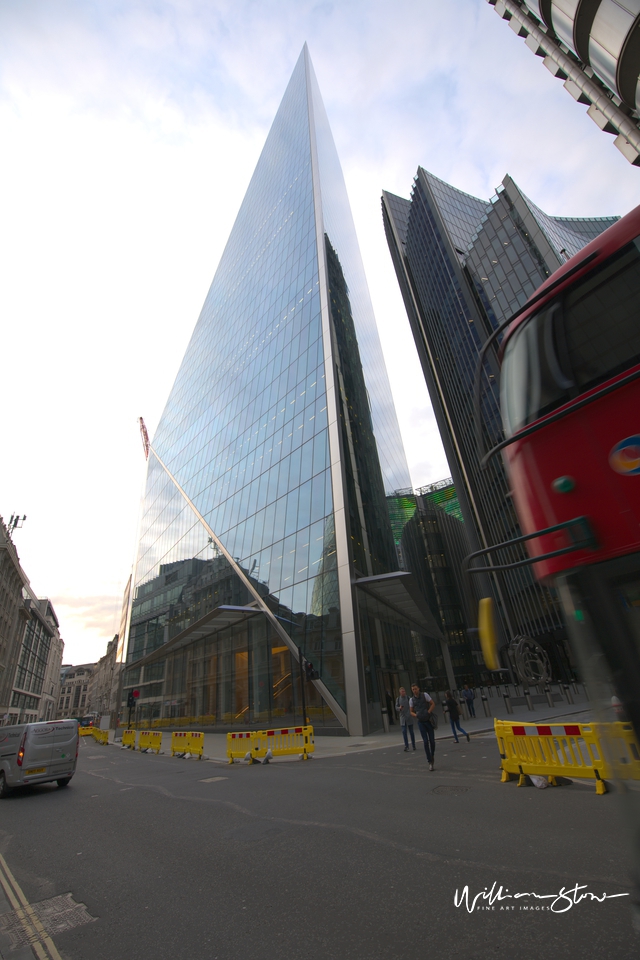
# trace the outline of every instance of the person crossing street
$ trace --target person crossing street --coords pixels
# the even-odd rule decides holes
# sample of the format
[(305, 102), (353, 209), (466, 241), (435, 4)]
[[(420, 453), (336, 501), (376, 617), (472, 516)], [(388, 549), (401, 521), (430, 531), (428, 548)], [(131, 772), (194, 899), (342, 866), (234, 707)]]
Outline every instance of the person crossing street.
[(417, 719), (419, 728), (423, 741), (427, 760), (430, 772), (434, 770), (435, 744), (434, 726), (431, 717), (435, 708), (435, 703), (428, 693), (422, 691), (416, 682), (411, 687), (413, 695), (410, 699), (410, 714)]
[(468, 742), (470, 739), (469, 734), (460, 726), (459, 719), (460, 719), (459, 706), (458, 702), (454, 699), (451, 691), (446, 691), (446, 707), (448, 711), (451, 727), (455, 742), (459, 743), (457, 732), (458, 731), (464, 735)]

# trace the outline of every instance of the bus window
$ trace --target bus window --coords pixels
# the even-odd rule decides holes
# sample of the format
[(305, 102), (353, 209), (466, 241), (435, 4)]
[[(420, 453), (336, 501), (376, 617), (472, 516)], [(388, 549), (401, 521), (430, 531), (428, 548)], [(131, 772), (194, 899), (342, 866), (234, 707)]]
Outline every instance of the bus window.
[(579, 393), (592, 388), (640, 362), (640, 316), (638, 310), (640, 299), (640, 253), (636, 241), (605, 263), (603, 267), (569, 292), (563, 301), (564, 326), (570, 365)]
[(544, 416), (576, 396), (640, 363), (640, 248), (640, 238), (624, 248), (585, 280), (575, 285), (564, 297), (533, 316), (516, 329), (506, 343), (501, 372), (501, 406), (505, 435), (509, 437), (528, 424)]

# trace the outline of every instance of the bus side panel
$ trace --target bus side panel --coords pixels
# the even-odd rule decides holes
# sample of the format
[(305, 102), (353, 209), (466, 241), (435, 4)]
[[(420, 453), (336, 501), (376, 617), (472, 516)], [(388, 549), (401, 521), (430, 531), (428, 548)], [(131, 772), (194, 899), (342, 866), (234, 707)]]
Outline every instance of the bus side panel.
[[(620, 457), (612, 452), (624, 441), (629, 439), (628, 450), (633, 451), (632, 437), (640, 437), (640, 380), (622, 388), (505, 448), (504, 454), (518, 516), (525, 534), (582, 516), (587, 516), (598, 543), (597, 549), (575, 551), (535, 565), (533, 569), (538, 579), (581, 565), (602, 561), (640, 550), (640, 469), (636, 474), (632, 456)], [(531, 557), (568, 546), (568, 535), (562, 531), (531, 541), (528, 546)], [(571, 477), (575, 487), (567, 493), (556, 492), (552, 482), (561, 477)]]

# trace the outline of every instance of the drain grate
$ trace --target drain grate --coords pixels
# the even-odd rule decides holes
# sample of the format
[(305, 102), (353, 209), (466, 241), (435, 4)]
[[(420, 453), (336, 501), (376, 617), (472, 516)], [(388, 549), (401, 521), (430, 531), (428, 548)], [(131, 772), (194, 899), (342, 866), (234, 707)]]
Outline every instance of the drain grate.
[[(72, 894), (68, 893), (37, 903), (31, 904), (31, 908), (49, 936), (55, 936), (75, 927), (97, 920), (90, 915), (85, 905), (74, 901)], [(7, 935), (11, 942), (11, 950), (40, 941), (38, 934), (29, 933), (15, 912), (11, 911), (0, 916), (0, 933)]]
[(432, 790), (433, 793), (441, 795), (452, 795), (467, 793), (471, 788), (465, 786), (445, 785), (440, 785)]

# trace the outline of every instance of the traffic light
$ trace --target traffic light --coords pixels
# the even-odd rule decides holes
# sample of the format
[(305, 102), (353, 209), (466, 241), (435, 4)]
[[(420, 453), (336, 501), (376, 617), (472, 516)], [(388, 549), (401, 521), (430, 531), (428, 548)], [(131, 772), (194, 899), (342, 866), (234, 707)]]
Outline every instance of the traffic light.
[(134, 695), (134, 691), (130, 691), (128, 695), (127, 704), (127, 708), (131, 709), (135, 707), (136, 699)]

